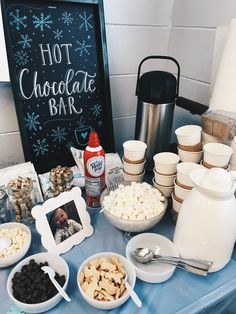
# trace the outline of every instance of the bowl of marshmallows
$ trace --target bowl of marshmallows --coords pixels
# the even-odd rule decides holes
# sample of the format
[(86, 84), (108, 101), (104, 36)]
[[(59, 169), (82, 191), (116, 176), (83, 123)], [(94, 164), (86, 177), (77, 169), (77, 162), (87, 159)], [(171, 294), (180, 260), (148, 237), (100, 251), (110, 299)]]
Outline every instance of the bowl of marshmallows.
[(161, 192), (145, 182), (141, 183), (132, 182), (130, 183), (124, 183), (117, 186), (119, 187), (109, 188), (104, 190), (101, 196), (101, 204), (102, 210), (107, 220), (118, 229), (128, 232), (142, 232), (151, 228), (159, 222), (163, 216), (167, 207), (167, 201)]

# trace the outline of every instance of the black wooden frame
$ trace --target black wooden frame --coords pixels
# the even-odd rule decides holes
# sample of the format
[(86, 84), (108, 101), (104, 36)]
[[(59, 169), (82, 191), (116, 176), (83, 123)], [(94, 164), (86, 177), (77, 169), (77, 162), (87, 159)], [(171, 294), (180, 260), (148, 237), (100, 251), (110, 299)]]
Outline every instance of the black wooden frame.
[[(98, 48), (98, 60), (100, 72), (102, 93), (101, 94), (104, 114), (103, 119), (106, 123), (106, 138), (100, 139), (103, 146), (106, 152), (114, 152), (114, 136), (112, 118), (111, 98), (110, 91), (109, 75), (108, 60), (106, 40), (104, 15), (103, 0), (39, 0), (42, 4), (56, 5), (61, 3), (70, 5), (71, 4), (80, 6), (81, 5), (89, 5), (93, 6), (97, 23), (96, 24), (100, 26), (97, 32)], [(27, 141), (27, 132), (24, 121), (23, 113), (20, 106), (21, 100), (17, 86), (17, 78), (14, 72), (13, 61), (13, 53), (11, 48), (10, 35), (8, 34), (9, 28), (8, 30), (7, 18), (5, 13), (8, 6), (12, 4), (15, 5), (23, 3), (28, 3), (31, 5), (37, 5), (37, 0), (32, 1), (28, 0), (18, 1), (20, 0), (2, 0), (1, 2), (4, 30), (7, 52), (10, 76), (18, 121), (25, 160), (33, 162), (37, 172), (42, 173), (48, 171), (53, 167), (59, 164), (64, 165), (73, 165), (74, 161), (71, 154), (68, 160), (68, 155), (65, 159), (62, 155), (61, 160), (48, 160), (44, 163), (36, 163), (32, 158), (29, 145)]]

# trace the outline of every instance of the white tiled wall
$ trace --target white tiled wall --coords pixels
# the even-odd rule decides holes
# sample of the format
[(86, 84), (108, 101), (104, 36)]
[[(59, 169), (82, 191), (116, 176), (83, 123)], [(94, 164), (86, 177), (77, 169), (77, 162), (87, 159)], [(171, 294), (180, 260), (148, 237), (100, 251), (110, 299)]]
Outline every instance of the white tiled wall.
[[(135, 92), (137, 69), (141, 60), (148, 55), (154, 54), (158, 55), (162, 54), (171, 55), (179, 61), (181, 69), (180, 95), (207, 105), (209, 98), (209, 85), (211, 78), (211, 70), (216, 26), (229, 24), (231, 18), (236, 17), (236, 0), (230, 0), (147, 0), (104, 0), (104, 5), (109, 65), (113, 116), (116, 150), (121, 151), (123, 141), (132, 138), (134, 134), (136, 107), (136, 99)], [(0, 83), (0, 147), (4, 147), (4, 152), (0, 152), (0, 167), (8, 163), (20, 162), (24, 159), (22, 150), (10, 84)], [(175, 108), (174, 128), (185, 123), (199, 123), (199, 117), (193, 116), (181, 108)], [(0, 21), (0, 81), (8, 81), (8, 74), (2, 30), (1, 19)], [(149, 61), (145, 64), (144, 71), (165, 68), (165, 64)], [(174, 67), (169, 66), (170, 71), (175, 71)]]

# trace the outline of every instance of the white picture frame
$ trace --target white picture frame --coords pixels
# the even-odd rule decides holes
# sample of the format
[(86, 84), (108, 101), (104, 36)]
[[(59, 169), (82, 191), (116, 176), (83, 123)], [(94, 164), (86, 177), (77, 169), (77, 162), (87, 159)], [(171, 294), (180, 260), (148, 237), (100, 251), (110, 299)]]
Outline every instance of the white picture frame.
[(78, 187), (74, 187), (71, 191), (64, 192), (53, 198), (48, 199), (41, 205), (37, 205), (33, 207), (31, 212), (33, 217), (35, 218), (35, 225), (37, 230), (41, 236), (42, 245), (51, 253), (62, 254), (70, 250), (75, 245), (77, 245), (82, 242), (85, 238), (91, 236), (93, 233), (93, 228), (90, 222), (90, 216), (86, 209), (86, 204), (81, 194), (81, 189)]

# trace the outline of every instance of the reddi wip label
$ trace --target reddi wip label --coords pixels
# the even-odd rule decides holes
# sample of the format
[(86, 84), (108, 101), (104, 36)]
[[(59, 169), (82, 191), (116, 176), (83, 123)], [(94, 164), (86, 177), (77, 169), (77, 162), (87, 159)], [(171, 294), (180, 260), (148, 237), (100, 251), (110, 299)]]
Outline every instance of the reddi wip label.
[(98, 157), (93, 157), (89, 159), (88, 158), (87, 165), (86, 164), (87, 168), (89, 174), (94, 177), (98, 177), (102, 175), (104, 171), (105, 167), (105, 160), (103, 156), (96, 156)]

